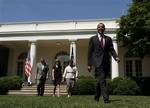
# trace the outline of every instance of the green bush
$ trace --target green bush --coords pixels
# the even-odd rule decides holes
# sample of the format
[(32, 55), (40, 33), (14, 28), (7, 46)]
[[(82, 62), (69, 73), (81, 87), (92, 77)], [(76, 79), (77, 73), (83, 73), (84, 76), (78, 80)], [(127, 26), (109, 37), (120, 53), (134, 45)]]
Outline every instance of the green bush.
[[(127, 78), (124, 78), (118, 77), (112, 80), (110, 79), (107, 79), (107, 86), (109, 94), (116, 95), (135, 95), (139, 94), (140, 89), (139, 88), (139, 87), (135, 81), (131, 79)], [(93, 95), (95, 92), (95, 87), (96, 81), (94, 77), (90, 76), (80, 76), (78, 80), (75, 84), (75, 86), (73, 90), (73, 94), (80, 95)]]
[(9, 80), (8, 85), (9, 85), (8, 88), (10, 90), (16, 90), (21, 89), (23, 81), (22, 83), (22, 81), (20, 77), (18, 76), (11, 76), (13, 77), (9, 77), (8, 80)]
[(136, 82), (140, 88), (140, 95), (150, 95), (150, 85), (149, 87), (150, 83), (150, 77), (132, 77), (132, 79), (136, 81)]
[(80, 95), (89, 95), (94, 94), (95, 90), (95, 79), (91, 76), (80, 76), (76, 83), (75, 82), (75, 86), (73, 90), (73, 94)]
[(113, 85), (114, 87), (112, 80), (111, 79), (107, 79), (106, 82), (107, 87), (108, 91), (109, 94), (113, 94), (113, 90), (114, 88)]
[(5, 78), (0, 77), (0, 94), (6, 94), (8, 91), (7, 86), (5, 82)]
[(22, 86), (22, 81), (20, 77), (18, 76), (8, 76), (4, 77), (0, 77), (0, 94), (5, 94), (9, 91), (7, 90), (16, 90), (21, 88)]
[(129, 78), (123, 78), (119, 77), (114, 79), (113, 79), (111, 84), (113, 85), (111, 85), (112, 89), (111, 87), (112, 92), (111, 90), (112, 94), (117, 95), (134, 95), (138, 94), (140, 90), (139, 87), (135, 81)]

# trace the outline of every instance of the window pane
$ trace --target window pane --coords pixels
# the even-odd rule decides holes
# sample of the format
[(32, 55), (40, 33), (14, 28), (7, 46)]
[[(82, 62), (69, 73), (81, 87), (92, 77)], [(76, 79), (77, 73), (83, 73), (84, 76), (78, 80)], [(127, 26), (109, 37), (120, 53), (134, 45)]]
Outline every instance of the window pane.
[(131, 77), (132, 75), (133, 70), (132, 69), (132, 60), (126, 60), (126, 64), (125, 62), (126, 66), (125, 70), (126, 68), (126, 76)]
[(142, 61), (140, 60), (135, 60), (135, 68), (136, 76), (138, 77), (142, 76)]

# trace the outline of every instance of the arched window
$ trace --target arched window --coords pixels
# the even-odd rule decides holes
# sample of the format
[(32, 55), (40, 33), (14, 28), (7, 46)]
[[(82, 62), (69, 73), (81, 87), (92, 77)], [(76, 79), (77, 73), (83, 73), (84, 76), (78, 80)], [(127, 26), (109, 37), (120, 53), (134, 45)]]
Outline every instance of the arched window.
[(27, 56), (27, 52), (25, 52), (21, 53), (18, 57), (18, 60), (24, 60)]
[(63, 51), (62, 51), (58, 53), (57, 53), (55, 57), (55, 59), (59, 59), (61, 61), (68, 61), (69, 59), (69, 54), (67, 52)]
[(18, 57), (17, 64), (17, 75), (18, 75), (23, 79), (25, 79), (24, 68), (24, 66), (25, 60), (27, 56), (27, 52), (25, 52), (21, 53)]
[(69, 58), (70, 58), (68, 53), (64, 51), (60, 51), (62, 52), (57, 53), (55, 57), (55, 59), (59, 59), (63, 67), (63, 71), (64, 69), (68, 64)]

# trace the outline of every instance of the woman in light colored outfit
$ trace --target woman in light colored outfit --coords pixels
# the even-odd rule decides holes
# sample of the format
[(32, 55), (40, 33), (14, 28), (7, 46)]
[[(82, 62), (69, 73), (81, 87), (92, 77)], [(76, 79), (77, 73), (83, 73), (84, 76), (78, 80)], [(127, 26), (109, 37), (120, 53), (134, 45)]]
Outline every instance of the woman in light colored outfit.
[(71, 95), (72, 90), (74, 86), (75, 81), (76, 81), (78, 76), (78, 72), (77, 68), (74, 64), (72, 60), (70, 60), (68, 65), (65, 69), (63, 75), (63, 79), (66, 79), (67, 87), (68, 97), (72, 96)]

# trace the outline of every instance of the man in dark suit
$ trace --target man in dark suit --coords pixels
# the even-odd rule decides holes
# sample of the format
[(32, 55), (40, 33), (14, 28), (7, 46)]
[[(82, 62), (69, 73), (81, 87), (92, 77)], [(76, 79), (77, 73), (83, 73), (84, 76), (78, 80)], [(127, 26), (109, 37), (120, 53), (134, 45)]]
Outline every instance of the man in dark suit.
[(44, 95), (45, 83), (47, 76), (48, 71), (49, 69), (48, 65), (47, 65), (45, 60), (42, 58), (41, 57), (41, 61), (37, 64), (36, 76), (37, 84), (37, 96), (43, 96)]
[(110, 54), (112, 55), (114, 59), (118, 62), (120, 61), (117, 54), (116, 53), (115, 49), (114, 51), (113, 43), (111, 38), (105, 35), (104, 36), (105, 26), (103, 23), (99, 23), (97, 26), (97, 28), (98, 34), (90, 38), (89, 42), (88, 53), (88, 69), (90, 73), (92, 68), (94, 65), (95, 71), (95, 77), (97, 82), (96, 86), (96, 90), (95, 97), (94, 96), (95, 101), (99, 101), (100, 96), (101, 94), (103, 95), (104, 103), (109, 103), (109, 96), (107, 91), (106, 82), (106, 77), (108, 73), (110, 58)]

